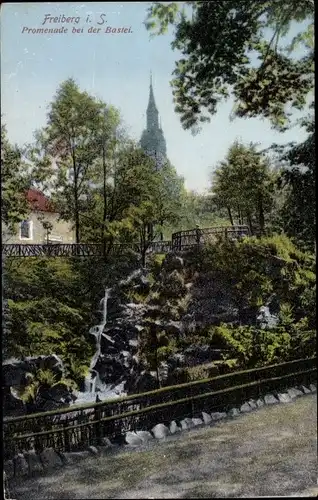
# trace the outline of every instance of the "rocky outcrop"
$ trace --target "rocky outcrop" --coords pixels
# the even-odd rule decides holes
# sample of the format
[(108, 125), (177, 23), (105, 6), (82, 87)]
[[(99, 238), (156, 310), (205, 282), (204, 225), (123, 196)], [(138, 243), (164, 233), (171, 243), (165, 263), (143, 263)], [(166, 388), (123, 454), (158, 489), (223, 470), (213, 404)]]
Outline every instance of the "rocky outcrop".
[(46, 370), (50, 370), (56, 377), (57, 382), (63, 377), (65, 373), (63, 362), (57, 355), (53, 354), (48, 356), (28, 357), (21, 360), (13, 359), (13, 358), (3, 361), (2, 367), (3, 385), (5, 387), (22, 387), (28, 385), (28, 374), (35, 374), (39, 369)]
[[(2, 365), (3, 373), (4, 401), (3, 407), (5, 416), (17, 416), (33, 412), (54, 410), (63, 407), (67, 407), (75, 398), (71, 391), (64, 383), (60, 382), (65, 374), (65, 369), (62, 361), (56, 354), (46, 356), (28, 357), (21, 360), (11, 359), (5, 360)], [(39, 370), (48, 370), (54, 374), (56, 382), (53, 386), (49, 387), (44, 385), (39, 387), (37, 391), (33, 402), (25, 403), (19, 398), (18, 393), (24, 390), (33, 380)]]
[(33, 406), (33, 412), (42, 411), (49, 411), (69, 406), (73, 402), (76, 400), (76, 397), (70, 389), (63, 383), (58, 383), (49, 388), (41, 386), (39, 387)]
[(239, 319), (239, 310), (234, 297), (229, 288), (218, 277), (216, 273), (207, 273), (203, 274), (198, 274), (195, 278), (191, 287), (191, 298), (187, 312), (195, 323), (203, 327), (207, 325), (218, 325), (222, 322), (237, 322)]
[(25, 403), (16, 395), (11, 387), (3, 387), (3, 411), (6, 416), (18, 416), (23, 415), (27, 413), (27, 407)]
[(135, 294), (146, 297), (150, 289), (150, 284), (145, 270), (140, 269), (135, 271), (126, 279), (121, 281), (112, 289), (110, 298), (107, 306), (108, 310), (107, 323), (101, 339), (101, 347), (100, 354), (93, 368), (99, 375), (100, 381), (105, 384), (114, 384), (116, 385), (122, 381), (126, 382), (124, 390), (131, 392), (138, 392), (137, 387), (141, 386), (140, 378), (144, 368), (137, 355), (139, 334), (144, 330), (144, 320), (152, 306), (145, 303), (134, 303), (131, 297)]
[[(218, 309), (211, 304), (211, 292), (199, 279), (197, 283), (187, 282), (187, 275), (184, 259), (172, 253), (168, 253), (163, 261), (155, 283), (151, 284), (144, 269), (135, 270), (127, 279), (121, 281), (112, 289), (108, 307), (107, 323), (101, 341), (101, 353), (93, 368), (97, 372), (102, 383), (116, 385), (121, 381), (125, 381), (125, 392), (134, 393), (152, 390), (157, 388), (159, 383), (163, 385), (174, 383), (174, 377), (183, 368), (222, 359), (222, 350), (208, 345), (196, 346), (189, 346), (186, 350), (170, 355), (155, 368), (144, 364), (138, 357), (138, 344), (145, 330), (150, 331), (161, 339), (157, 347), (164, 346), (172, 339), (180, 340), (188, 334), (202, 327), (202, 318), (206, 313), (207, 308), (212, 308), (214, 317), (218, 323), (224, 316), (224, 311), (232, 317), (227, 308), (228, 302), (224, 303)], [(145, 299), (137, 302), (133, 301), (135, 296)], [(201, 318), (198, 300), (203, 308)], [(203, 301), (209, 301), (208, 305)], [(202, 293), (204, 298), (202, 302)]]

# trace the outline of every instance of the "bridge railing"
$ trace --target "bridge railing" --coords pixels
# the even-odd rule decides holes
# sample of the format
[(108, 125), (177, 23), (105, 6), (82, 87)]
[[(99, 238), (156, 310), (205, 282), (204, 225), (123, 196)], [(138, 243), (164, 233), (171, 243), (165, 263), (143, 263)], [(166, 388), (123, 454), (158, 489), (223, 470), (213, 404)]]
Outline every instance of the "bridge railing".
[(171, 251), (172, 247), (172, 242), (169, 240), (165, 241), (155, 241), (150, 244), (147, 250), (147, 253), (167, 253)]
[(237, 239), (241, 237), (250, 235), (249, 227), (245, 225), (237, 225), (235, 226), (222, 226), (203, 229), (199, 228), (183, 231), (177, 232), (172, 234), (172, 250), (177, 251), (186, 250), (187, 248), (191, 248), (197, 245), (203, 244), (208, 242), (211, 236), (221, 236), (228, 239)]
[(316, 358), (308, 358), (224, 375), (204, 380), (159, 389), (154, 391), (96, 403), (77, 406), (60, 410), (4, 419), (4, 459), (10, 459), (17, 453), (34, 449), (39, 452), (48, 446), (60, 451), (79, 450), (93, 444), (100, 444), (103, 437), (123, 439), (125, 432), (139, 429), (149, 430), (157, 423), (169, 424), (171, 420), (180, 420), (186, 417), (200, 416), (201, 412), (224, 411), (251, 398), (257, 398), (269, 391), (279, 391), (296, 384), (308, 384), (316, 380)]
[[(87, 243), (71, 244), (55, 243), (53, 244), (6, 244), (2, 245), (2, 252), (4, 256), (11, 257), (36, 257), (40, 256), (53, 257), (84, 257), (103, 256), (103, 247), (101, 244)], [(127, 250), (133, 250), (139, 253), (139, 245), (136, 243), (122, 243), (118, 244), (113, 244), (110, 253), (115, 254), (120, 254)]]
[[(165, 241), (154, 241), (148, 244), (145, 254), (158, 253), (166, 253), (170, 251), (180, 251), (188, 249), (207, 242), (212, 235), (220, 235), (229, 239), (236, 239), (250, 234), (248, 226), (241, 225), (224, 227), (224, 226), (202, 229), (198, 228), (174, 233), (171, 240)], [(99, 243), (79, 243), (75, 244), (57, 243), (52, 243), (48, 244), (2, 244), (2, 254), (6, 257), (37, 257), (41, 256), (52, 257), (100, 257), (104, 255), (103, 245)], [(127, 250), (131, 250), (142, 254), (140, 244), (136, 242), (130, 243), (116, 243), (111, 245), (110, 250), (110, 254), (121, 254)]]

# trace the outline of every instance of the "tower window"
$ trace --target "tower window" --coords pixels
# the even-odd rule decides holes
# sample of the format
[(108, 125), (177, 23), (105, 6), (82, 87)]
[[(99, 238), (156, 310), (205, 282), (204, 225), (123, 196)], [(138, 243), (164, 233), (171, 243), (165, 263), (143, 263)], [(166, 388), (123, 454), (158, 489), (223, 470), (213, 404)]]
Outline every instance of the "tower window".
[(25, 220), (20, 223), (20, 239), (22, 240), (26, 239), (28, 240), (32, 240), (33, 238), (33, 225), (32, 221), (28, 220)]

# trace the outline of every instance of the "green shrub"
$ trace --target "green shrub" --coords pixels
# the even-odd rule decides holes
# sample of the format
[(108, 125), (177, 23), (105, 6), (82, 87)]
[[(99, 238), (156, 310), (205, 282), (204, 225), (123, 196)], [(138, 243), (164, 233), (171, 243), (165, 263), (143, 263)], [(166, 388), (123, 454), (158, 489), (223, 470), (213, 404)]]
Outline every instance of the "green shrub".
[(214, 361), (212, 362), (185, 368), (187, 375), (187, 381), (194, 381), (201, 380), (214, 377), (228, 373), (236, 371), (238, 368), (238, 359), (230, 359), (226, 360)]
[(163, 261), (166, 255), (164, 254), (150, 254), (147, 258), (147, 267), (149, 271), (149, 274), (153, 276), (154, 280), (158, 279), (161, 272), (161, 269)]
[(249, 326), (236, 326), (223, 324), (215, 328), (215, 332), (224, 343), (228, 351), (227, 358), (236, 358), (241, 367), (254, 367), (270, 364), (274, 364), (289, 359), (292, 354), (292, 348), (291, 335), (282, 328), (276, 328), (275, 330), (261, 329)]
[(56, 375), (50, 370), (46, 370), (38, 369), (35, 374), (28, 373), (28, 379), (29, 383), (23, 388), (18, 391), (20, 397), (24, 402), (33, 404), (40, 389), (45, 388), (50, 389), (57, 385), (64, 385), (66, 389), (70, 389), (73, 390), (77, 389), (77, 385), (72, 379), (64, 378), (57, 381)]
[(187, 290), (185, 286), (184, 279), (182, 275), (175, 270), (167, 275), (163, 277), (160, 288), (161, 295), (168, 298), (181, 298), (186, 294)]
[(219, 368), (215, 365), (211, 363), (207, 364), (197, 365), (193, 367), (188, 367), (187, 370), (189, 381), (193, 381), (205, 379), (219, 375)]
[(309, 317), (313, 325), (315, 321), (315, 260), (313, 255), (301, 251), (284, 235), (275, 235), (271, 237), (255, 238), (247, 238), (237, 241), (222, 240), (217, 244), (207, 244), (200, 251), (188, 253), (187, 261), (194, 277), (197, 272), (200, 276), (208, 274), (211, 278), (216, 280), (231, 293), (239, 310), (250, 308), (257, 308), (268, 303), (272, 296), (276, 296), (278, 303), (289, 303), (293, 309), (294, 321), (298, 321), (303, 317)]

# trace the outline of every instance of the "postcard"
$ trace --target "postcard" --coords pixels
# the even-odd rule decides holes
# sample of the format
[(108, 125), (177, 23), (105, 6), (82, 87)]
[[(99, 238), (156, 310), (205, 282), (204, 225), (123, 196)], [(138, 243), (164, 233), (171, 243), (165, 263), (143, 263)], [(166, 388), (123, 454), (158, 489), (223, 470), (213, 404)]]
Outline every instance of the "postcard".
[(50, 498), (174, 498), (306, 496), (316, 493), (314, 440), (316, 436), (316, 236), (313, 2), (216, 1), (212, 2), (47, 2), (3, 3), (1, 9), (1, 163), (3, 404), (4, 418), (4, 497), (18, 500)]

